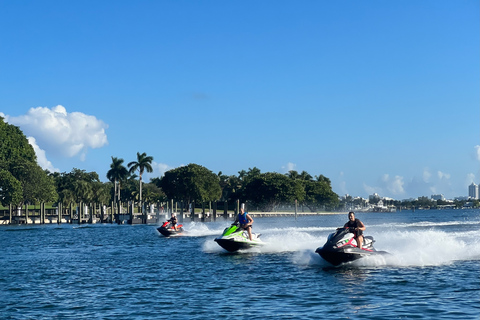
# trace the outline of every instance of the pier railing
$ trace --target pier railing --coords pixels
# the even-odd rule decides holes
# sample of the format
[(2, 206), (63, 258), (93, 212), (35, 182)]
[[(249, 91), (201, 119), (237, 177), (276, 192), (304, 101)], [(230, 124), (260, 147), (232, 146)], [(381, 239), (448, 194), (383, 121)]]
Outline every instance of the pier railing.
[[(0, 206), (0, 224), (40, 224), (53, 223), (60, 224), (64, 223), (73, 224), (98, 223), (137, 224), (158, 224), (170, 218), (173, 212), (177, 215), (179, 222), (194, 221), (208, 222), (219, 219), (228, 220), (233, 220), (238, 212), (241, 205), (239, 201), (231, 203), (217, 201), (197, 204), (193, 202), (186, 205), (182, 202), (175, 202), (171, 200), (166, 202), (149, 204), (145, 204), (143, 208), (136, 207), (136, 203), (114, 203), (106, 204), (90, 203), (86, 204), (82, 202), (65, 205), (61, 203), (55, 204), (45, 204), (45, 203), (25, 205), (18, 207), (10, 205), (6, 208)], [(271, 212), (263, 212), (253, 209), (249, 213), (253, 217), (319, 214), (315, 212), (304, 212), (303, 209), (299, 211), (296, 204), (282, 206)]]

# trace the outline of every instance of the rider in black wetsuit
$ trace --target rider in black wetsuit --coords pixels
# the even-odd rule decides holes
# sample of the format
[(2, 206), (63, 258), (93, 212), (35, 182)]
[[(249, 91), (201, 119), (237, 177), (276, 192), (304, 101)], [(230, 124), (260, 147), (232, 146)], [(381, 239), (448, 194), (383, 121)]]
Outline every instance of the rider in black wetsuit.
[(354, 234), (359, 248), (362, 249), (363, 241), (363, 232), (366, 228), (362, 222), (358, 219), (355, 219), (355, 215), (354, 212), (349, 212), (348, 217), (349, 217), (349, 221), (344, 225), (345, 228), (349, 228), (350, 231)]

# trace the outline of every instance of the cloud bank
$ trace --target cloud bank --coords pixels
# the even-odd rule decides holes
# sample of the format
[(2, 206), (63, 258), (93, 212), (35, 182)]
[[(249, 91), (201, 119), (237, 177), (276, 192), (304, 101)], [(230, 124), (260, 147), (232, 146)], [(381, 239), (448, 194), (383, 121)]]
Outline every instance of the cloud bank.
[(55, 168), (52, 164), (47, 158), (44, 150), (41, 149), (37, 144), (35, 138), (31, 137), (27, 137), (29, 143), (33, 148), (36, 154), (37, 158), (37, 162), (39, 166), (50, 171), (51, 172), (60, 172), (59, 168)]
[(105, 131), (109, 126), (102, 121), (93, 116), (78, 112), (74, 112), (68, 113), (65, 107), (59, 105), (50, 109), (45, 107), (32, 108), (24, 115), (14, 117), (6, 115), (2, 115), (8, 123), (18, 126), (29, 139), (30, 144), (34, 147), (38, 160), (39, 164), (42, 168), (54, 171), (56, 170), (51, 163), (47, 160), (46, 155), (54, 155), (69, 158), (78, 157), (84, 162), (88, 149), (100, 148), (108, 144), (107, 136)]

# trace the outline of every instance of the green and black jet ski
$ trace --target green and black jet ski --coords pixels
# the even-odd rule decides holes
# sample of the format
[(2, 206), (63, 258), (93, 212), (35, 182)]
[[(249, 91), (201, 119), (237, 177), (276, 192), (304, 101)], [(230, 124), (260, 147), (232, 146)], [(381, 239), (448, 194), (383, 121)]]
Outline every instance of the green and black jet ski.
[(230, 252), (235, 252), (239, 250), (245, 249), (249, 249), (254, 247), (258, 247), (264, 245), (263, 241), (259, 239), (260, 234), (256, 234), (252, 233), (252, 240), (250, 240), (248, 235), (248, 231), (240, 227), (238, 223), (234, 223), (225, 229), (220, 237), (216, 238), (215, 240), (221, 247)]

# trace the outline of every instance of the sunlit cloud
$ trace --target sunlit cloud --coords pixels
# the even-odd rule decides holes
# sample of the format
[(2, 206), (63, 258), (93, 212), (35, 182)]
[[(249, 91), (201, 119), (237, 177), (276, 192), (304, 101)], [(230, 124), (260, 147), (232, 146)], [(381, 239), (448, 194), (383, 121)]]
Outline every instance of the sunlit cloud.
[(470, 173), (468, 174), (467, 175), (465, 181), (465, 185), (470, 185), (471, 183), (475, 182), (475, 174), (471, 173)]
[(145, 177), (146, 180), (154, 178), (160, 178), (164, 176), (165, 172), (166, 172), (170, 170), (184, 166), (183, 164), (177, 167), (170, 166), (166, 164), (162, 163), (158, 163), (154, 161), (153, 161), (151, 165), (152, 166), (153, 172), (150, 173), (146, 172), (144, 173)]
[(54, 167), (52, 163), (48, 160), (46, 156), (45, 151), (40, 148), (39, 147), (36, 143), (36, 142), (35, 138), (31, 137), (27, 137), (29, 143), (33, 148), (37, 157), (37, 162), (40, 167), (45, 170), (45, 169), (50, 171), (51, 172), (60, 172), (60, 170), (59, 169)]
[(296, 164), (290, 162), (286, 164), (287, 165), (281, 167), (283, 173), (287, 173), (293, 170), (296, 170)]
[(426, 184), (427, 183), (429, 182), (432, 175), (430, 171), (429, 172), (429, 168), (425, 168), (423, 172), (423, 180)]
[(474, 147), (475, 149), (476, 160), (480, 161), (480, 145), (477, 145)]
[(450, 174), (439, 171), (437, 173), (438, 178), (441, 179), (448, 179), (446, 180), (450, 179), (451, 174), (450, 176)]
[(94, 116), (85, 114), (80, 112), (72, 112), (68, 113), (65, 107), (59, 105), (50, 109), (45, 107), (32, 108), (24, 115), (16, 117), (5, 116), (6, 121), (11, 124), (19, 126), (26, 136), (30, 136), (35, 138), (36, 144), (44, 150), (46, 154), (51, 154), (58, 155), (69, 158), (77, 156), (84, 162), (88, 149), (100, 148), (108, 144), (107, 136), (105, 130), (109, 127), (103, 121), (98, 119)]
[(396, 176), (392, 178), (391, 179), (387, 173), (385, 176), (384, 174), (384, 181), (386, 188), (390, 193), (392, 195), (398, 196), (399, 195), (404, 195), (405, 193), (403, 177), (401, 176), (396, 175)]

